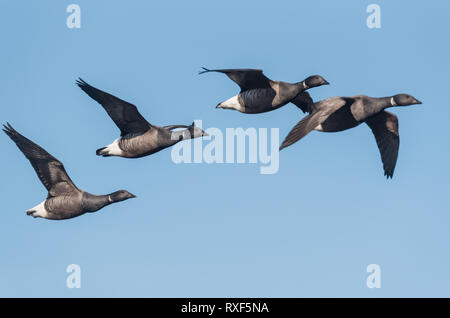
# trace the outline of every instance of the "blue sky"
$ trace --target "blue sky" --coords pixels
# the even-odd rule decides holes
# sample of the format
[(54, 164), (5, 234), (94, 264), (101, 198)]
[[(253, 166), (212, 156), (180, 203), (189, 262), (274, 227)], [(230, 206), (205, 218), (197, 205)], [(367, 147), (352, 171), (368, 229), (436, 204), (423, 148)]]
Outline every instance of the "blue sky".
[[(77, 186), (92, 193), (108, 193), (125, 187), (139, 198), (109, 206), (100, 212), (61, 222), (29, 218), (24, 212), (42, 201), (47, 193), (28, 162), (6, 135), (0, 138), (2, 217), (0, 224), (0, 296), (117, 297), (380, 297), (450, 297), (450, 237), (448, 141), (449, 96), (448, 83), (450, 49), (447, 18), (450, 4), (443, 1), (433, 3), (402, 1), (164, 1), (47, 1), (31, 2), (1, 1), (0, 33), (3, 39), (0, 117), (62, 161)], [(237, 86), (221, 74), (197, 75), (201, 66), (216, 68), (262, 68), (269, 78), (297, 82), (312, 74), (322, 74), (332, 85), (310, 90), (315, 101), (333, 96), (369, 95), (378, 97), (408, 92), (423, 101), (423, 105), (391, 109), (399, 118), (401, 145), (394, 179), (386, 181), (373, 135), (365, 125), (337, 134), (312, 133), (297, 144), (281, 152), (279, 173), (261, 176), (258, 164), (173, 164), (170, 149), (138, 160), (96, 157), (94, 150), (110, 143), (120, 133), (103, 109), (74, 85), (77, 77), (137, 105), (144, 116), (155, 125), (186, 124), (202, 119), (204, 128), (254, 127), (279, 128), (281, 139), (303, 115), (293, 104), (265, 114), (251, 115), (214, 109), (216, 104), (238, 93)], [(66, 28), (66, 8), (71, 2), (81, 6), (81, 29)], [(73, 263), (81, 266), (81, 289), (66, 288), (66, 267)], [(381, 5), (381, 29), (368, 29), (366, 7), (373, 2)], [(366, 267), (373, 263), (381, 265), (381, 289), (368, 289)]]

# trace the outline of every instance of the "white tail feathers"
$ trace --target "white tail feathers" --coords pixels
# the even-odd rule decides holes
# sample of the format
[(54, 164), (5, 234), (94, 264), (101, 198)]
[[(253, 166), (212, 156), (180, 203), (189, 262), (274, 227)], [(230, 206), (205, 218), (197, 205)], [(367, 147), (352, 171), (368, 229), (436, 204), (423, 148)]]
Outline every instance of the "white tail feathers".
[(105, 156), (103, 157), (112, 156), (121, 156), (123, 153), (122, 149), (119, 146), (119, 140), (121, 139), (116, 139), (113, 143), (107, 146), (96, 150), (96, 154), (99, 156)]
[(48, 212), (45, 207), (45, 204), (46, 200), (45, 200), (35, 207), (26, 211), (27, 215), (30, 215), (34, 217), (35, 218), (39, 217), (46, 218), (48, 217)]

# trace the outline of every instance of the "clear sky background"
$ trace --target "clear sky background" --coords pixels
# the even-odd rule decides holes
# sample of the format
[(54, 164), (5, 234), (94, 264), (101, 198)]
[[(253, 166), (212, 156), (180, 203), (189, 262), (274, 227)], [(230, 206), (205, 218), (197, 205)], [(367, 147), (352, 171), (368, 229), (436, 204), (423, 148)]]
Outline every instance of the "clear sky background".
[[(0, 117), (62, 161), (77, 186), (92, 193), (108, 193), (124, 188), (136, 194), (138, 198), (109, 206), (100, 212), (61, 222), (29, 218), (24, 212), (42, 201), (47, 194), (28, 161), (6, 135), (0, 136), (1, 208), (0, 235), (0, 296), (124, 297), (335, 297), (450, 296), (450, 241), (448, 119), (450, 114), (448, 1), (297, 1), (22, 1), (2, 0), (0, 10), (1, 55)], [(399, 116), (401, 146), (393, 180), (385, 180), (375, 139), (367, 125), (336, 134), (314, 132), (295, 145), (280, 152), (280, 171), (273, 175), (259, 175), (259, 164), (173, 164), (170, 149), (138, 160), (96, 157), (95, 150), (112, 142), (120, 132), (102, 108), (75, 85), (76, 77), (137, 105), (144, 116), (155, 125), (186, 124), (201, 119), (205, 128), (280, 127), (280, 140), (304, 114), (292, 104), (270, 113), (251, 115), (215, 109), (216, 104), (238, 93), (238, 87), (222, 74), (197, 74), (201, 66), (212, 68), (262, 68), (270, 79), (297, 82), (312, 74), (320, 74), (332, 84), (309, 91), (314, 99), (363, 94), (378, 97), (410, 92), (424, 104), (390, 110)], [(66, 28), (66, 7), (72, 2), (81, 6), (81, 29)], [(66, 267), (71, 263), (81, 265), (81, 289), (66, 288)], [(368, 29), (366, 7), (373, 2), (381, 6), (382, 29)], [(381, 289), (368, 289), (366, 284), (367, 264), (381, 265)]]

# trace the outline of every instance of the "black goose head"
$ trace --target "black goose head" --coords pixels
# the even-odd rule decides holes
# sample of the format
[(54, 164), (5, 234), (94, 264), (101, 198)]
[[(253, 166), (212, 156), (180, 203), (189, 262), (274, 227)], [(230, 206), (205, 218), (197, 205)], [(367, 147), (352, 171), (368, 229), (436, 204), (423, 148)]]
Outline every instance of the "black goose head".
[(194, 121), (188, 128), (190, 135), (191, 139), (192, 139), (205, 136), (209, 136), (209, 134), (208, 134), (200, 128), (196, 126)]
[(422, 104), (422, 102), (421, 102), (412, 96), (408, 94), (399, 94), (392, 96), (392, 100), (396, 103), (395, 104), (391, 102), (392, 106), (407, 106), (417, 104)]
[(329, 85), (329, 81), (328, 83), (322, 76), (318, 75), (314, 75), (305, 79), (304, 82), (305, 83), (307, 88), (317, 87), (320, 86), (325, 85)]
[(110, 200), (113, 202), (120, 202), (128, 199), (135, 198), (137, 197), (125, 190), (119, 190), (109, 195)]

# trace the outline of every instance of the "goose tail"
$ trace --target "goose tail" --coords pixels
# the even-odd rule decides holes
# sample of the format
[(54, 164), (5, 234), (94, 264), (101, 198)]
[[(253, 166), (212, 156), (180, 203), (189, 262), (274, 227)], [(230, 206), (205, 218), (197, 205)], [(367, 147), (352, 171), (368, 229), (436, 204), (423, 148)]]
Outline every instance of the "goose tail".
[(96, 154), (97, 156), (101, 156), (105, 157), (110, 156), (108, 151), (107, 147), (104, 147), (100, 148), (96, 150)]

